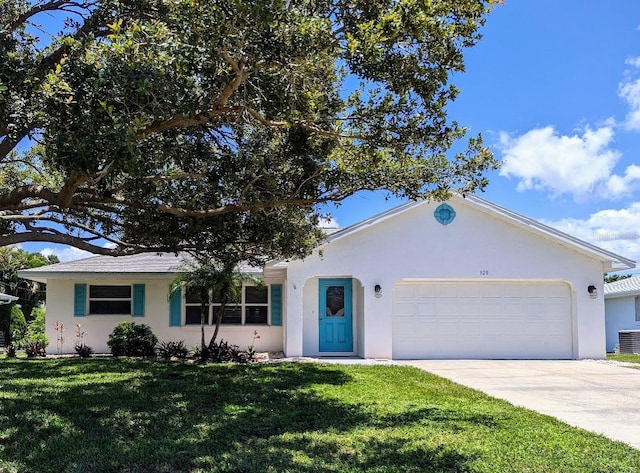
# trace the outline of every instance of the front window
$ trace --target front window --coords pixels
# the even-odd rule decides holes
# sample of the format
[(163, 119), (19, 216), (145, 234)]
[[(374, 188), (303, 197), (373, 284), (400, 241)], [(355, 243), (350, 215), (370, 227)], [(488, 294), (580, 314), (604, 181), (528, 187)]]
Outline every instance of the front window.
[[(240, 300), (228, 302), (220, 323), (230, 325), (261, 324), (268, 324), (268, 290), (267, 286), (262, 287), (250, 286), (244, 286)], [(186, 291), (185, 300), (186, 304), (185, 311), (186, 314), (185, 325), (199, 325), (201, 315), (201, 298), (198, 291), (189, 290)], [(215, 323), (220, 312), (220, 300), (214, 299), (207, 305), (207, 311), (205, 317), (205, 324), (210, 325)]]
[(97, 315), (124, 315), (132, 313), (132, 293), (131, 286), (125, 285), (121, 286), (111, 285), (89, 285), (89, 313)]

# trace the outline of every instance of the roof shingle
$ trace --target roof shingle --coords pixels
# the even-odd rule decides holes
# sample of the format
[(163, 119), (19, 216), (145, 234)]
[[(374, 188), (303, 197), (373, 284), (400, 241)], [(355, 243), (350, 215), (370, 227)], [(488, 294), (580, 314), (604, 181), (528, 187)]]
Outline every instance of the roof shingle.
[(612, 298), (624, 296), (640, 295), (640, 277), (637, 276), (628, 278), (604, 284), (604, 294), (605, 298)]

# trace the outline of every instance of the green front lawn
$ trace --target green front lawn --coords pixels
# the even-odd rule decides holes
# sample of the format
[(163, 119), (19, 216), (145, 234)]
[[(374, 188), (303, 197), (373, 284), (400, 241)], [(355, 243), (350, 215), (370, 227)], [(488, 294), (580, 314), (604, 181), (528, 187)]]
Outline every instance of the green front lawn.
[(49, 472), (366, 472), (577, 472), (636, 472), (640, 470), (640, 451), (566, 425), (551, 418), (521, 409), (416, 369), (392, 366), (348, 366), (307, 363), (262, 365), (194, 365), (106, 358), (94, 359), (0, 360), (0, 471)]

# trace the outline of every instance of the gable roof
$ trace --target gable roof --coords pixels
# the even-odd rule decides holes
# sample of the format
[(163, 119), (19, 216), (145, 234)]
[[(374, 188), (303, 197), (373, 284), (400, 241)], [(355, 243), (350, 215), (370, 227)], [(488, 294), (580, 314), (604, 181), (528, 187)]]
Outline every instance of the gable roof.
[[(567, 248), (603, 262), (603, 272), (616, 271), (635, 268), (635, 261), (596, 246), (553, 228), (535, 220), (504, 208), (473, 195), (453, 195), (450, 200), (457, 200), (518, 227), (530, 232), (538, 236), (555, 242)], [(338, 240), (390, 219), (396, 216), (423, 205), (427, 205), (432, 202), (425, 200), (406, 203), (376, 215), (329, 235), (325, 241), (327, 243)], [(282, 266), (285, 262), (281, 260), (270, 263), (272, 265)]]
[(604, 284), (604, 298), (614, 298), (619, 297), (640, 295), (640, 279), (639, 275), (634, 277), (628, 278)]

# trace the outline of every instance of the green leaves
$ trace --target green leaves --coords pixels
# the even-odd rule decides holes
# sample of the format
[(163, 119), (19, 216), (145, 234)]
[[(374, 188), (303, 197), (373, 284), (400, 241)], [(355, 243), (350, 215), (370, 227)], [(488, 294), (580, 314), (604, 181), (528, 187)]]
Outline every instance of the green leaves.
[[(446, 108), (459, 92), (449, 82), (451, 72), (464, 70), (462, 51), (479, 40), (478, 30), (494, 2), (475, 0), (422, 0), (222, 1), (101, 0), (91, 3), (11, 1), (0, 4), (0, 18), (10, 19), (0, 32), (0, 176), (6, 176), (0, 189), (0, 209), (7, 224), (0, 243), (16, 243), (36, 236), (108, 254), (163, 250), (214, 251), (235, 243), (248, 258), (305, 255), (319, 234), (315, 227), (317, 203), (341, 200), (362, 189), (381, 190), (413, 198), (445, 197), (448, 191), (472, 192), (487, 185), (483, 175), (497, 164), (477, 138), (460, 155), (449, 152), (466, 131), (448, 118)], [(58, 18), (70, 16), (64, 27), (36, 37), (38, 17), (45, 14)], [(94, 242), (104, 237), (117, 246), (110, 250)], [(49, 183), (41, 176), (57, 176)], [(66, 234), (56, 229), (63, 223)]]

